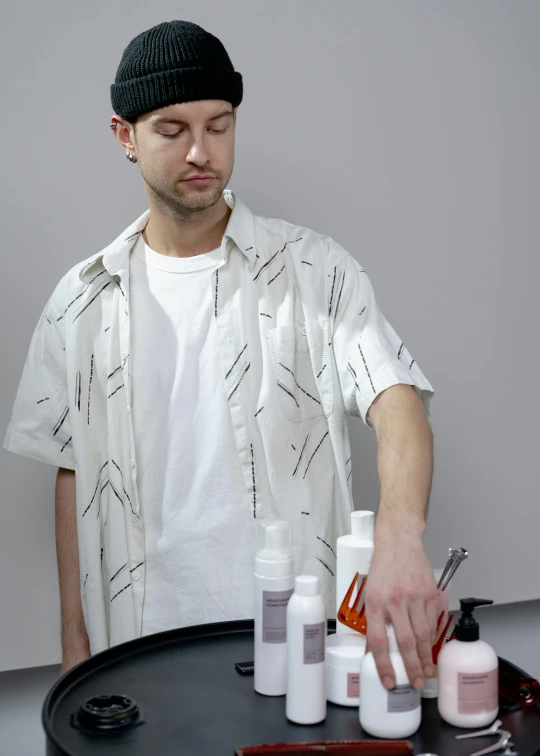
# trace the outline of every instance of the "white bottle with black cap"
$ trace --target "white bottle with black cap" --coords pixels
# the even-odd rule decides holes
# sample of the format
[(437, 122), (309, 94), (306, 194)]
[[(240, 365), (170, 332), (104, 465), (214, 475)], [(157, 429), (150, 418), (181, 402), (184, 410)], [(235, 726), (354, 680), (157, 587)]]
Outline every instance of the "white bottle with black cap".
[(255, 629), (254, 664), (254, 687), (256, 692), (270, 696), (280, 696), (286, 694), (287, 624), (287, 606), (294, 589), (294, 575), (290, 524), (285, 520), (264, 521), (257, 522), (257, 548), (255, 560), (255, 606), (254, 621)]
[[(361, 581), (368, 573), (374, 550), (374, 512), (361, 510), (351, 512), (351, 534), (342, 536), (337, 539), (336, 598), (336, 617), (342, 602), (350, 586), (355, 574), (359, 572), (359, 586)], [(336, 626), (336, 633), (351, 632), (348, 627), (337, 621)], [(357, 595), (353, 594), (350, 604), (352, 604)]]
[(473, 615), (475, 607), (493, 604), (491, 600), (467, 598), (460, 600), (462, 615), (456, 627), (456, 639), (443, 646), (438, 659), (439, 689), (438, 706), (441, 717), (448, 723), (458, 727), (481, 727), (489, 724), (495, 720), (499, 710), (498, 687), (498, 656), (492, 647), (480, 639), (479, 626)]
[(325, 649), (327, 630), (327, 621), (325, 604), (319, 590), (319, 579), (315, 576), (304, 575), (296, 577), (294, 593), (289, 602), (287, 610), (287, 682), (286, 717), (294, 723), (306, 725), (319, 723), (326, 718), (326, 678)]

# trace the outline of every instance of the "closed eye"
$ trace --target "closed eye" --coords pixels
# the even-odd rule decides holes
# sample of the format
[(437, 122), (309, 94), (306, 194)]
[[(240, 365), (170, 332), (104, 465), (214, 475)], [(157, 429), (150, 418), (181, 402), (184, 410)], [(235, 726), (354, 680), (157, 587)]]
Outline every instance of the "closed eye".
[[(167, 139), (173, 139), (185, 132), (181, 131), (180, 131), (173, 134), (168, 134), (160, 133), (161, 136)], [(210, 132), (216, 134), (221, 134), (225, 133), (228, 129), (228, 127), (219, 130), (215, 129), (209, 129)]]

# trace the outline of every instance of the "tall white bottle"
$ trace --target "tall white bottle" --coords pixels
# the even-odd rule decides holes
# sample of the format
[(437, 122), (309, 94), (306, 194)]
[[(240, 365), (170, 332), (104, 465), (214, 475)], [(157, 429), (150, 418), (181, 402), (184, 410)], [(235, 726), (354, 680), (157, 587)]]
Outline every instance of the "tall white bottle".
[[(374, 513), (370, 511), (353, 511), (351, 515), (351, 534), (339, 537), (337, 541), (336, 605), (336, 617), (344, 597), (348, 590), (356, 572), (360, 573), (360, 582), (368, 573), (374, 549)], [(338, 621), (335, 628), (338, 633), (350, 632), (349, 628)], [(356, 597), (356, 592), (351, 601)]]
[(255, 604), (254, 689), (261, 694), (271, 696), (280, 696), (286, 694), (287, 632), (287, 606), (294, 589), (294, 576), (290, 524), (282, 519), (272, 521), (260, 521), (257, 525), (257, 548), (255, 560)]
[(325, 652), (327, 629), (325, 602), (319, 592), (319, 581), (317, 577), (305, 575), (295, 578), (295, 591), (289, 602), (287, 610), (287, 682), (286, 715), (290, 721), (306, 725), (319, 723), (326, 718), (326, 675)]

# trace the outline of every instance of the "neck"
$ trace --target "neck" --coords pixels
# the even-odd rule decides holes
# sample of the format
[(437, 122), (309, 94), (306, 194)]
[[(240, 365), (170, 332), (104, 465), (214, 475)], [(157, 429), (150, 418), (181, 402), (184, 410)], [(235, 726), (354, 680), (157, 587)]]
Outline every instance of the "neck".
[(191, 257), (209, 252), (220, 246), (230, 216), (232, 211), (222, 195), (217, 203), (206, 209), (195, 212), (187, 212), (183, 215), (167, 212), (150, 200), (150, 214), (148, 223), (143, 233), (143, 237), (147, 245), (160, 254), (173, 257)]

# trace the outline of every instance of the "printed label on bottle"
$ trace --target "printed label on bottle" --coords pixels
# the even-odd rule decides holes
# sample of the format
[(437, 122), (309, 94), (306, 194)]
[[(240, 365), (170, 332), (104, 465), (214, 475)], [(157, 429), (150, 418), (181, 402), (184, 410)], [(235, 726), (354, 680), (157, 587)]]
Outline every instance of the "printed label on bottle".
[(304, 625), (304, 647), (303, 664), (315, 664), (324, 662), (325, 658), (325, 622), (320, 623)]
[(402, 713), (412, 711), (421, 706), (420, 697), (420, 691), (412, 688), (410, 684), (402, 684), (395, 686), (392, 690), (388, 691), (388, 713)]
[(496, 669), (488, 672), (475, 674), (467, 673), (458, 673), (458, 707), (459, 713), (468, 714), (478, 714), (492, 711), (498, 708), (498, 671)]
[(359, 682), (359, 673), (347, 673), (347, 698), (359, 698), (360, 693)]
[(286, 631), (286, 618), (287, 606), (290, 598), (293, 593), (293, 589), (282, 591), (263, 591), (262, 630), (262, 639), (264, 643), (281, 644), (286, 643), (287, 638)]

